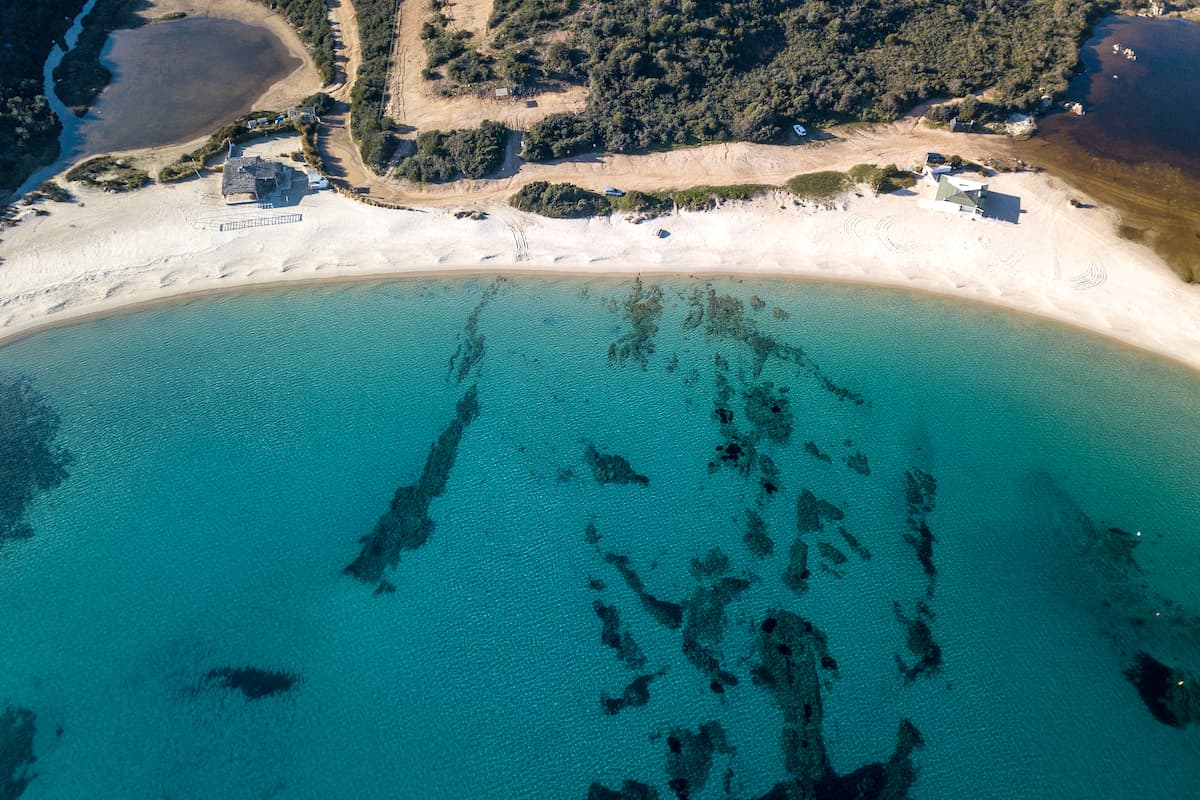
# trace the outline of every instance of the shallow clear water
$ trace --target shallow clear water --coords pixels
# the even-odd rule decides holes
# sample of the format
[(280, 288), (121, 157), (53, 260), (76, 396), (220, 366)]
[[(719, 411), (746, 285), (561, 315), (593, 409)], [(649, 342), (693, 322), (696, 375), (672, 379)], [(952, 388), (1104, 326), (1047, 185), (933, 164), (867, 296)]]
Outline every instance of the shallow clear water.
[[(817, 669), (823, 721), (804, 735), (822, 738), (832, 775), (890, 759), (902, 718), (921, 731), (910, 797), (1186, 797), (1200, 782), (1200, 730), (1158, 722), (1123, 673), (1140, 650), (1192, 674), (1200, 672), (1200, 511), (1193, 480), (1200, 470), (1197, 375), (1031, 319), (892, 292), (800, 283), (666, 281), (646, 363), (609, 357), (610, 344), (637, 344), (626, 310), (631, 282), (517, 279), (324, 287), (203, 300), (45, 332), (0, 350), (0, 376), (26, 375), (61, 419), (57, 442), (73, 455), (68, 477), (23, 507), (33, 537), (0, 543), (0, 704), (36, 713), (35, 774), (23, 797), (585, 798), (592, 783), (646, 782), (668, 799), (680, 731), (719, 721), (729, 747), (717, 746), (703, 786), (692, 771), (691, 798), (758, 798), (789, 777), (781, 744), (782, 696), (763, 681), (763, 622), (789, 610), (824, 632), (836, 669)], [(424, 497), (433, 531), (383, 572), (392, 593), (346, 573), (399, 487), (419, 483), (431, 447), (456, 419), (464, 423), (444, 489)], [(689, 565), (717, 546), (748, 586), (722, 609), (723, 638), (701, 625), (697, 590), (719, 579)], [(934, 537), (931, 578), (912, 547), (905, 477), (917, 468), (937, 479), (932, 511), (921, 515)], [(911, 621), (921, 600), (943, 663), (907, 682), (896, 663), (916, 664), (895, 606)], [(764, 383), (794, 419), (786, 444), (753, 425), (744, 395)], [(295, 676), (292, 688), (255, 699), (213, 677), (223, 668), (255, 668)], [(685, 606), (683, 629), (660, 625), (606, 554), (624, 555), (650, 595)], [(646, 661), (631, 669), (603, 641), (594, 601), (613, 606)], [(733, 429), (778, 466), (771, 494), (759, 461), (744, 474), (719, 459)], [(798, 532), (798, 498), (806, 488), (845, 513), (818, 531)], [(648, 483), (598, 483), (584, 453), (620, 454)], [(721, 694), (682, 650), (692, 628), (732, 678)], [(658, 671), (645, 703), (605, 715), (600, 698)], [(809, 544), (807, 590), (791, 591), (781, 579), (797, 537)], [(743, 542), (748, 509), (761, 516), (775, 551), (760, 558)], [(1141, 533), (1131, 560), (1113, 556), (1107, 526)], [(744, 304), (722, 319), (702, 294), (710, 287)], [(456, 414), (470, 386), (477, 386), (478, 416)], [(484, 348), (465, 364), (453, 355), (480, 336)], [(841, 525), (871, 553), (865, 560), (837, 532)], [(846, 456), (865, 453), (870, 474), (849, 468)]]

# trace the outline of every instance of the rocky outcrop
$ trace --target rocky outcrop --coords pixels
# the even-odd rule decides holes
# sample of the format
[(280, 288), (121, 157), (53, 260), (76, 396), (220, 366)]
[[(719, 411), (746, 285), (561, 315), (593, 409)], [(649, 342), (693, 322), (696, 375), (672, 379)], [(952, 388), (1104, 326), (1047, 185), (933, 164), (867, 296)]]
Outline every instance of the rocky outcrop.
[(596, 599), (593, 603), (594, 612), (602, 623), (601, 642), (615, 651), (620, 661), (631, 669), (642, 669), (646, 663), (646, 657), (628, 630), (622, 628), (619, 610)]
[(674, 728), (667, 735), (666, 771), (668, 776), (668, 784), (678, 800), (688, 800), (695, 793), (701, 792), (706, 784), (712, 768), (714, 753), (730, 754), (734, 751), (728, 743), (724, 730), (718, 721), (710, 721), (701, 725), (697, 733), (685, 728)]
[(395, 588), (384, 577), (384, 570), (398, 563), (401, 553), (419, 548), (427, 541), (435, 526), (428, 514), (430, 503), (444, 492), (465, 429), (476, 417), (479, 410), (476, 389), (473, 385), (457, 403), (454, 417), (431, 447), (421, 474), (416, 483), (400, 487), (396, 492), (386, 513), (380, 518), (371, 534), (361, 540), (363, 545), (357, 558), (344, 569), (345, 573), (367, 583), (378, 583), (377, 591), (386, 592)]
[(1171, 667), (1145, 652), (1138, 652), (1125, 672), (1127, 679), (1136, 687), (1141, 698), (1155, 719), (1171, 727), (1181, 728), (1200, 723), (1200, 682), (1195, 675), (1190, 675), (1181, 669)]
[(655, 348), (653, 339), (658, 330), (657, 322), (663, 310), (662, 290), (656, 285), (644, 287), (640, 278), (637, 278), (631, 291), (624, 304), (624, 319), (631, 325), (631, 331), (621, 335), (609, 348), (608, 355), (610, 363), (624, 364), (627, 359), (632, 358), (640, 364), (643, 370), (647, 368), (649, 355), (653, 353)]
[(27, 508), (37, 495), (57, 487), (68, 477), (67, 468), (73, 461), (72, 454), (57, 444), (60, 418), (43, 394), (24, 376), (0, 374), (0, 549), (8, 541), (32, 537), (34, 533), (24, 518)]
[(9, 706), (0, 715), (0, 800), (18, 800), (34, 777), (32, 768), (37, 759), (34, 754), (34, 741), (36, 733), (36, 715), (28, 709)]
[(841, 521), (844, 517), (842, 510), (826, 500), (816, 497), (809, 489), (804, 488), (797, 500), (797, 528), (800, 533), (819, 531), (824, 529), (823, 521)]
[(593, 445), (588, 445), (584, 454), (584, 460), (591, 469), (594, 479), (601, 484), (623, 484), (636, 483), (644, 486), (649, 484), (649, 478), (636, 472), (632, 467), (629, 461), (620, 455), (600, 453)]
[(254, 667), (222, 667), (209, 670), (204, 677), (204, 682), (207, 686), (234, 690), (239, 692), (250, 700), (258, 700), (287, 692), (292, 689), (299, 680), (299, 676), (290, 672), (261, 669)]

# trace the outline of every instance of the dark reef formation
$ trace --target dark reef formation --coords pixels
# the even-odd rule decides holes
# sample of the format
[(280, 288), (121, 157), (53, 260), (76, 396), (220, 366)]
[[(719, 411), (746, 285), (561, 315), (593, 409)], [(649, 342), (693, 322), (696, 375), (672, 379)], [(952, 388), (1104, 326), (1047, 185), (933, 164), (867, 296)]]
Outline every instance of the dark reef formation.
[(935, 509), (937, 484), (933, 476), (917, 468), (912, 468), (906, 474), (906, 501), (908, 508), (907, 523), (911, 532), (904, 535), (905, 540), (913, 547), (926, 574), (931, 580), (937, 573), (933, 560), (933, 544), (935, 540), (926, 522), (926, 515)]
[(818, 542), (817, 547), (822, 558), (834, 566), (839, 566), (843, 564), (848, 560), (846, 555), (834, 546), (825, 542)]
[(801, 533), (820, 531), (824, 529), (822, 520), (841, 521), (844, 517), (842, 510), (826, 500), (816, 497), (808, 488), (802, 490), (797, 500), (797, 529)]
[(729, 366), (718, 354), (716, 360), (718, 369), (715, 380), (717, 391), (714, 401), (714, 410), (713, 415), (720, 423), (721, 444), (716, 445), (717, 461), (709, 463), (710, 472), (714, 471), (720, 466), (732, 467), (744, 475), (748, 476), (756, 464), (757, 452), (753, 438), (742, 434), (736, 424), (732, 405), (734, 397), (734, 391), (727, 374)]
[(661, 315), (663, 308), (662, 290), (656, 285), (645, 288), (639, 276), (635, 281), (634, 285), (624, 304), (624, 318), (630, 323), (632, 330), (622, 335), (609, 347), (608, 356), (610, 363), (618, 363), (623, 365), (628, 358), (632, 358), (640, 364), (643, 370), (647, 368), (649, 355), (653, 353), (655, 348), (653, 338), (658, 330), (657, 321)]
[(642, 606), (656, 621), (668, 628), (677, 629), (681, 626), (683, 619), (683, 608), (680, 604), (662, 600), (649, 593), (645, 588), (643, 581), (630, 565), (630, 559), (626, 556), (608, 552), (604, 557), (605, 561), (615, 567), (631, 590), (637, 595)]
[(838, 531), (840, 535), (853, 552), (862, 560), (870, 560), (871, 554), (869, 550), (859, 542), (859, 540), (850, 533), (843, 527), (839, 526)]
[(1172, 668), (1145, 652), (1138, 652), (1125, 672), (1127, 679), (1134, 685), (1145, 704), (1155, 718), (1164, 724), (1178, 728), (1200, 723), (1200, 683), (1195, 675), (1189, 674), (1178, 668)]
[(0, 800), (18, 800), (35, 776), (32, 772), (33, 765), (36, 761), (33, 748), (36, 731), (36, 715), (28, 709), (8, 706), (0, 715)]
[(807, 591), (808, 587), (807, 582), (811, 575), (808, 566), (808, 546), (799, 535), (793, 542), (789, 550), (788, 564), (781, 578), (784, 585), (799, 595)]
[(871, 473), (868, 457), (858, 449), (856, 452), (846, 457), (845, 462), (850, 469), (864, 476), (869, 476)]
[(697, 732), (682, 728), (674, 728), (667, 735), (666, 771), (669, 779), (668, 784), (678, 800), (688, 800), (693, 792), (701, 792), (706, 784), (712, 768), (714, 753), (733, 754), (733, 749), (728, 743), (725, 731), (718, 721), (710, 721), (701, 725)]
[(703, 316), (706, 321), (706, 333), (712, 336), (727, 338), (742, 342), (749, 347), (754, 358), (752, 369), (755, 378), (759, 375), (768, 360), (773, 358), (792, 365), (816, 379), (821, 386), (840, 400), (849, 400), (860, 406), (866, 401), (860, 394), (834, 384), (801, 348), (783, 343), (759, 331), (754, 320), (747, 318), (741, 301), (729, 295), (720, 295), (710, 288), (707, 295), (707, 304)]
[(587, 800), (660, 800), (660, 795), (654, 787), (637, 781), (625, 780), (620, 790), (611, 790), (598, 783), (592, 783), (588, 790)]
[(838, 775), (830, 764), (822, 735), (823, 709), (819, 668), (836, 670), (836, 663), (829, 654), (825, 636), (810, 623), (789, 611), (778, 610), (770, 613), (760, 626), (757, 650), (761, 663), (753, 670), (755, 683), (770, 693), (783, 713), (784, 725), (779, 738), (790, 779), (776, 785), (759, 800), (899, 800), (906, 797), (917, 773), (910, 757), (913, 750), (924, 745), (920, 733), (908, 719), (900, 723), (896, 748), (887, 761), (870, 763), (845, 775)]
[(753, 510), (747, 509), (745, 513), (746, 525), (743, 540), (752, 554), (760, 558), (770, 556), (774, 549), (774, 543), (767, 533), (767, 527), (765, 522), (759, 514)]
[(768, 381), (757, 385), (744, 393), (746, 418), (753, 427), (756, 437), (764, 436), (774, 442), (782, 444), (788, 442), (793, 428), (793, 415), (788, 396), (788, 386), (776, 388), (772, 382)]
[(807, 441), (804, 445), (805, 452), (817, 459), (828, 463), (832, 461), (832, 458), (828, 454), (823, 452), (813, 441)]
[(689, 572), (696, 579), (711, 578), (720, 576), (728, 572), (731, 564), (729, 557), (717, 546), (709, 550), (703, 560), (695, 558), (691, 560)]
[(299, 681), (299, 677), (293, 673), (261, 669), (253, 667), (224, 667), (213, 669), (206, 673), (204, 683), (210, 686), (235, 690), (243, 694), (247, 699), (257, 700), (287, 692)]
[(779, 470), (773, 459), (765, 454), (760, 454), (758, 462), (760, 477), (760, 487), (762, 488), (764, 496), (769, 498), (779, 491), (781, 487), (780, 474)]
[(605, 604), (598, 599), (592, 603), (594, 611), (602, 623), (601, 636), (602, 643), (616, 651), (618, 658), (628, 667), (635, 670), (643, 668), (646, 664), (646, 657), (627, 629), (622, 629), (619, 610), (614, 606)]
[(685, 606), (686, 617), (682, 633), (682, 647), (685, 658), (710, 680), (709, 687), (714, 693), (723, 694), (726, 688), (737, 685), (737, 677), (722, 667), (720, 646), (724, 637), (726, 622), (726, 608), (753, 584), (747, 578), (723, 577), (708, 586), (699, 586)]
[(607, 715), (616, 715), (625, 708), (646, 706), (650, 699), (650, 682), (664, 674), (662, 670), (658, 672), (639, 676), (627, 685), (620, 696), (614, 697), (604, 692), (601, 693), (601, 705), (603, 712)]
[(393, 587), (384, 577), (384, 569), (398, 563), (401, 553), (421, 547), (432, 533), (434, 524), (427, 514), (431, 502), (444, 492), (465, 429), (475, 419), (479, 410), (476, 387), (472, 386), (457, 403), (455, 416), (432, 446), (419, 479), (415, 484), (400, 487), (396, 492), (387, 511), (378, 521), (373, 532), (362, 540), (363, 546), (357, 558), (344, 569), (345, 573), (367, 583), (379, 582), (377, 591), (386, 592)]
[(894, 656), (901, 674), (910, 682), (923, 675), (937, 672), (942, 662), (942, 655), (940, 647), (935, 641), (929, 624), (934, 618), (933, 613), (925, 602), (917, 601), (914, 617), (907, 617), (898, 602), (893, 604), (894, 613), (897, 619), (906, 630), (906, 647), (917, 659), (910, 665), (898, 654)]
[(479, 315), (493, 297), (495, 297), (505, 279), (501, 277), (491, 284), (469, 316), (463, 330), (458, 348), (450, 360), (448, 374), (460, 384), (484, 356), (484, 337), (479, 333), (478, 326)]
[(614, 454), (610, 455), (601, 453), (593, 446), (589, 444), (584, 453), (584, 459), (592, 471), (594, 479), (600, 484), (621, 484), (636, 483), (644, 486), (649, 484), (649, 478), (636, 472), (624, 457)]
[(32, 537), (33, 531), (25, 520), (26, 509), (38, 494), (56, 488), (68, 477), (67, 468), (73, 461), (71, 454), (56, 444), (61, 419), (42, 393), (38, 391), (26, 377), (0, 374), (0, 548), (6, 541)]

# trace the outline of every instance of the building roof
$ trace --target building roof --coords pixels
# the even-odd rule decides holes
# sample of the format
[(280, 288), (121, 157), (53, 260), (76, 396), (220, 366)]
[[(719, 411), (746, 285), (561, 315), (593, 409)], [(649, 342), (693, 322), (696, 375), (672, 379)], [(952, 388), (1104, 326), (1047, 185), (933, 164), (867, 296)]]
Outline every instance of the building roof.
[(278, 190), (281, 183), (286, 183), (285, 166), (277, 162), (267, 161), (257, 156), (252, 157), (228, 157), (223, 169), (222, 195), (250, 194), (261, 196)]
[(969, 209), (983, 211), (984, 207), (984, 201), (983, 197), (986, 191), (986, 184), (979, 183), (962, 179), (955, 179), (942, 174), (939, 179), (935, 200), (953, 203)]

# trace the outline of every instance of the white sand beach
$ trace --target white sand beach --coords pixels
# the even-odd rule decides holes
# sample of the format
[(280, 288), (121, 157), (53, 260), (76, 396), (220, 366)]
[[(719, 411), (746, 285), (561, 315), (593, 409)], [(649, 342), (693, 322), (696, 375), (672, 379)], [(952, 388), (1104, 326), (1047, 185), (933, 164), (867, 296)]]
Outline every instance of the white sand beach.
[[(850, 196), (832, 208), (799, 205), (782, 194), (706, 212), (684, 212), (637, 224), (622, 216), (562, 222), (525, 214), (492, 200), (468, 207), (487, 211), (487, 220), (456, 219), (453, 206), (406, 211), (371, 207), (327, 191), (305, 195), (297, 205), (269, 210), (227, 206), (219, 195), (219, 176), (119, 195), (72, 187), (80, 203), (50, 205), (50, 216), (29, 216), (3, 235), (0, 257), (0, 339), (8, 339), (45, 326), (155, 300), (236, 287), (294, 281), (459, 272), (750, 274), (861, 282), (929, 291), (1040, 315), (1083, 328), (1200, 368), (1200, 287), (1182, 283), (1149, 249), (1118, 237), (1115, 215), (1099, 208), (1072, 208), (1068, 189), (1046, 174), (1020, 173), (990, 177), (992, 192), (1019, 198), (1018, 222), (950, 217), (919, 207), (916, 194)], [(221, 223), (280, 214), (300, 215), (299, 222), (221, 231)]]

